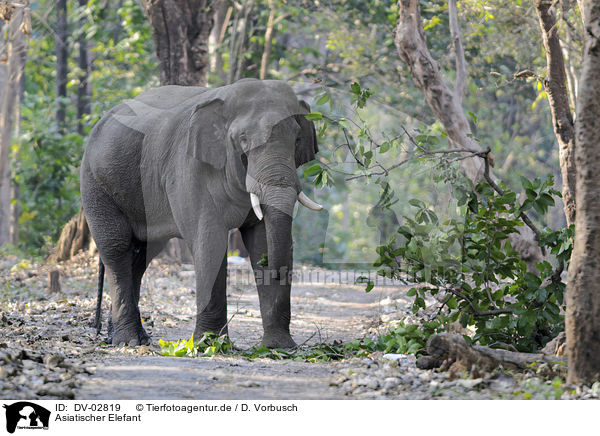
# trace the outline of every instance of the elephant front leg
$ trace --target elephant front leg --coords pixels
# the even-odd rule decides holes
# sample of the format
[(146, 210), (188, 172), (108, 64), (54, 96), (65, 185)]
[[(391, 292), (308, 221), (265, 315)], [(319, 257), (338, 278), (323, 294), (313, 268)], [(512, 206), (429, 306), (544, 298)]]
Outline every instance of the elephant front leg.
[(277, 274), (259, 264), (263, 256), (267, 251), (267, 243), (265, 223), (261, 221), (256, 226), (241, 229), (242, 236), (250, 257), (257, 285), (264, 333), (262, 343), (269, 348), (294, 348), (296, 344), (290, 335), (291, 305), (290, 299), (291, 287), (292, 258), (290, 257), (287, 267), (289, 274), (276, 278)]
[(227, 262), (226, 250), (227, 246), (227, 232), (222, 235), (216, 235), (212, 233), (213, 240), (200, 244), (193, 250), (195, 261), (196, 283), (197, 317), (194, 338), (200, 339), (205, 332), (210, 331), (218, 335), (227, 334), (227, 301), (226, 296)]

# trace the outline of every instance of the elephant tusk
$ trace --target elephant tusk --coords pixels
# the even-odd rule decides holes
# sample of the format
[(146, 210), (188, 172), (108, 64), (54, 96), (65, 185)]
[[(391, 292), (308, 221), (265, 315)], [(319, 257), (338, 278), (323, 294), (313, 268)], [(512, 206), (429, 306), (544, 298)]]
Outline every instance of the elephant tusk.
[(263, 214), (260, 205), (260, 201), (257, 195), (253, 193), (250, 193), (250, 196), (252, 207), (256, 216), (259, 220), (263, 220)]
[(301, 191), (298, 196), (298, 200), (301, 204), (310, 209), (315, 211), (319, 211), (323, 209), (323, 206), (317, 203), (311, 199), (305, 194)]

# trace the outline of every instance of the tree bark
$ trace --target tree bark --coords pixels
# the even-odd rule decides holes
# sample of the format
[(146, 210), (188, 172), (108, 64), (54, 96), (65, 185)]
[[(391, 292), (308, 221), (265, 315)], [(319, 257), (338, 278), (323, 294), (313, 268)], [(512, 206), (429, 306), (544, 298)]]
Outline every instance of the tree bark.
[(11, 207), (10, 202), (11, 198), (9, 185), (10, 181), (10, 151), (16, 114), (18, 106), (20, 83), (24, 68), (24, 55), (25, 47), (23, 34), (20, 28), (23, 20), (23, 8), (16, 8), (8, 24), (7, 63), (5, 79), (3, 84), (2, 99), (0, 114), (0, 190), (2, 202), (0, 206), (0, 246), (9, 241), (10, 233)]
[(568, 274), (566, 301), (566, 332), (568, 347), (569, 370), (567, 379), (569, 383), (590, 382), (600, 379), (600, 294), (597, 287), (600, 281), (600, 174), (597, 170), (600, 166), (600, 0), (585, 0), (585, 27), (583, 60), (577, 106), (576, 140), (577, 146), (575, 153), (577, 172), (575, 243)]
[(66, 117), (66, 106), (62, 99), (66, 98), (67, 94), (68, 51), (67, 40), (68, 35), (67, 14), (67, 4), (66, 0), (57, 0), (56, 6), (57, 12), (57, 20), (55, 40), (57, 65), (56, 63), (56, 92), (57, 104), (56, 119), (60, 133), (64, 133)]
[[(398, 7), (399, 18), (395, 32), (395, 44), (400, 58), (408, 68), (416, 85), (423, 93), (428, 104), (436, 117), (443, 125), (450, 140), (464, 148), (481, 150), (480, 146), (472, 137), (472, 133), (461, 104), (462, 95), (458, 95), (465, 89), (461, 86), (456, 90), (451, 90), (444, 81), (437, 61), (433, 58), (428, 49), (421, 19), (419, 0), (398, 0)], [(483, 163), (481, 159), (476, 157), (461, 160), (465, 173), (472, 180), (477, 181), (481, 179), (483, 172)], [(461, 47), (455, 43), (455, 50), (459, 50), (458, 56), (463, 56)], [(453, 38), (459, 38), (457, 33)], [(459, 67), (458, 78), (461, 70)]]
[(151, 26), (156, 54), (159, 60), (160, 80), (162, 85), (187, 85), (206, 86), (209, 66), (208, 47), (208, 39), (213, 25), (214, 5), (215, 1), (205, 0), (192, 1), (182, 0), (142, 0), (146, 13)]
[(575, 223), (576, 213), (575, 199), (576, 195), (575, 131), (575, 126), (569, 102), (569, 95), (567, 85), (567, 77), (564, 58), (558, 33), (555, 9), (555, 3), (544, 0), (534, 0), (542, 34), (547, 63), (547, 77), (544, 81), (544, 86), (547, 93), (552, 115), (554, 132), (559, 145), (559, 158), (562, 180), (562, 190), (564, 210), (568, 226)]
[[(90, 112), (89, 72), (88, 51), (87, 42), (84, 31), (85, 19), (83, 16), (80, 20), (80, 32), (78, 38), (79, 52), (78, 65), (80, 71), (77, 100), (78, 133), (82, 136), (84, 133), (83, 117)], [(86, 6), (89, 0), (79, 0), (79, 6), (82, 8)]]

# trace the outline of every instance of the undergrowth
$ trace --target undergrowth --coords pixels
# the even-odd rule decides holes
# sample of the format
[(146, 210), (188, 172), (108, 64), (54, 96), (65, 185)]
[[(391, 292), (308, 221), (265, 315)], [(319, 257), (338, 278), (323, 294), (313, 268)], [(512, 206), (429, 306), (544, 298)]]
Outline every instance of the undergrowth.
[(322, 342), (307, 346), (301, 346), (291, 349), (271, 349), (262, 345), (241, 351), (236, 350), (232, 341), (225, 335), (220, 336), (211, 332), (206, 332), (199, 341), (192, 336), (189, 340), (167, 341), (160, 339), (159, 344), (162, 356), (185, 357), (207, 357), (219, 354), (236, 355), (247, 359), (264, 358), (276, 360), (291, 360), (305, 362), (330, 362), (352, 357), (364, 357), (376, 352), (399, 354), (414, 354), (418, 356), (425, 354), (425, 347), (428, 337), (435, 332), (440, 323), (434, 322), (427, 322), (420, 326), (400, 324), (381, 335), (359, 339), (344, 343), (337, 341), (326, 343)]

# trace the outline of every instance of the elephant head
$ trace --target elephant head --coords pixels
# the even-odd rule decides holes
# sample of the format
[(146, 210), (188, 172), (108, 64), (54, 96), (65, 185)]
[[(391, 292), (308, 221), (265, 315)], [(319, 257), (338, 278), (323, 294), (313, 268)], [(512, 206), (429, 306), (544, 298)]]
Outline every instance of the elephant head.
[(298, 100), (291, 87), (284, 82), (245, 79), (228, 86), (207, 91), (194, 109), (189, 121), (188, 154), (210, 165), (218, 170), (224, 170), (230, 183), (244, 190), (257, 218), (265, 220), (267, 239), (269, 269), (276, 271), (288, 266), (291, 259), (292, 242), (291, 233), (293, 208), (297, 200), (310, 209), (319, 210), (323, 207), (309, 199), (301, 190), (296, 168), (313, 159), (318, 150), (314, 124), (303, 116), (311, 111), (307, 103)]

